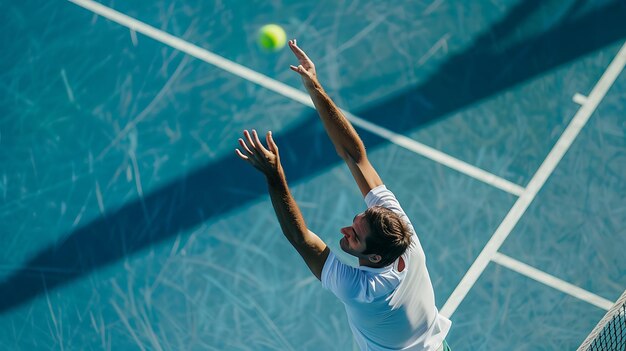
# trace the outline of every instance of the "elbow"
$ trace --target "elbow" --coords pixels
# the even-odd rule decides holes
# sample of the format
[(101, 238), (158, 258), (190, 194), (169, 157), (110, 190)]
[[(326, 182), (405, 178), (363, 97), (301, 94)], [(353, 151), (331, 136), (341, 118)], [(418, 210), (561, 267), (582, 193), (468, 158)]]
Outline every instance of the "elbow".
[(364, 160), (366, 159), (366, 153), (364, 149), (360, 149), (356, 151), (352, 152), (347, 151), (349, 150), (341, 149), (342, 150), (337, 149), (337, 153), (345, 162), (354, 163), (359, 163)]
[(347, 161), (351, 158), (349, 153), (345, 149), (341, 148), (336, 148), (336, 152), (339, 157), (345, 161)]
[(290, 241), (294, 247), (298, 248), (306, 246), (308, 242), (308, 238), (309, 233), (308, 229), (304, 228), (305, 229), (295, 228), (287, 232), (284, 232), (285, 235)]
[(305, 245), (306, 241), (304, 236), (301, 234), (294, 234), (290, 236), (292, 244), (294, 247), (299, 248)]

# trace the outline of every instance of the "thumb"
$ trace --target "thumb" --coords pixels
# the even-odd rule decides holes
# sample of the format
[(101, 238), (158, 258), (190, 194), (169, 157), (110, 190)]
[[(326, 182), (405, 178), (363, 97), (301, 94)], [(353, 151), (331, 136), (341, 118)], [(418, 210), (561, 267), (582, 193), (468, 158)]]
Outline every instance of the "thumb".
[(302, 65), (297, 66), (290, 65), (290, 69), (302, 75), (306, 75), (306, 71)]
[(296, 68), (298, 68), (298, 72), (302, 74), (308, 76), (306, 77), (310, 76), (309, 72), (302, 66), (304, 65), (300, 65)]

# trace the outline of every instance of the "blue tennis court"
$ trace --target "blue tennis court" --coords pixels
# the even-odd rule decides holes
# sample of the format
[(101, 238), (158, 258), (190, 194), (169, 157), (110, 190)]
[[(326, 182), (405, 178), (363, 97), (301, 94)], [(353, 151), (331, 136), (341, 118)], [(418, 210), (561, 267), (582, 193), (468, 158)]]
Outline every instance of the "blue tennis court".
[[(49, 2), (26, 0), (5, 2), (0, 23), (2, 36), (0, 112), (0, 350), (356, 350), (342, 304), (317, 281), (281, 233), (262, 177), (234, 155), (242, 129), (273, 130), (291, 188), (309, 227), (339, 254), (340, 229), (366, 207), (349, 171), (334, 150), (296, 74), (288, 69), (296, 61), (289, 49), (270, 54), (257, 47), (257, 29), (267, 23), (277, 23), (308, 52), (329, 95), (349, 114), (386, 186), (395, 193), (414, 224), (425, 252), (439, 310), (454, 322), (447, 339), (453, 350), (575, 350), (626, 288), (626, 126), (624, 102), (626, 98), (626, 4), (622, 1), (409, 1), (403, 3), (343, 1), (103, 1), (80, 0)], [(341, 258), (356, 264), (346, 253)]]

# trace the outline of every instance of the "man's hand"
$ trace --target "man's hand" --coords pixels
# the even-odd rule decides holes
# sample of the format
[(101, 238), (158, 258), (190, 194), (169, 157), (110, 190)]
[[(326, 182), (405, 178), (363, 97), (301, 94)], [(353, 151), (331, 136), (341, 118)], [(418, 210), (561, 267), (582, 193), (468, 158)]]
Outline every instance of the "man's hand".
[(260, 141), (256, 131), (252, 129), (252, 135), (245, 129), (243, 133), (245, 140), (241, 138), (238, 139), (240, 145), (245, 152), (245, 154), (238, 149), (235, 150), (238, 156), (249, 163), (263, 173), (268, 178), (276, 176), (282, 169), (279, 156), (278, 148), (272, 137), (271, 130), (266, 133), (266, 139), (269, 148), (265, 148), (261, 141)]
[(317, 82), (317, 78), (314, 64), (308, 57), (303, 50), (298, 47), (297, 44), (296, 39), (292, 39), (294, 40), (289, 40), (288, 44), (290, 48), (295, 55), (299, 62), (299, 64), (297, 67), (290, 64), (290, 68), (294, 71), (300, 74), (303, 81), (305, 87), (311, 87)]

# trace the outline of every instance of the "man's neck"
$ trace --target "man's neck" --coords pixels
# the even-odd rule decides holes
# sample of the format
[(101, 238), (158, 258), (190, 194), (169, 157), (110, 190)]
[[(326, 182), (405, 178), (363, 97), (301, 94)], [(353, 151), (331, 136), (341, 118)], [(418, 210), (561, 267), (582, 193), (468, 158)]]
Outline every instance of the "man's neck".
[(369, 259), (359, 258), (359, 266), (364, 266), (374, 268), (382, 268), (386, 266), (380, 264), (374, 263), (368, 260)]

